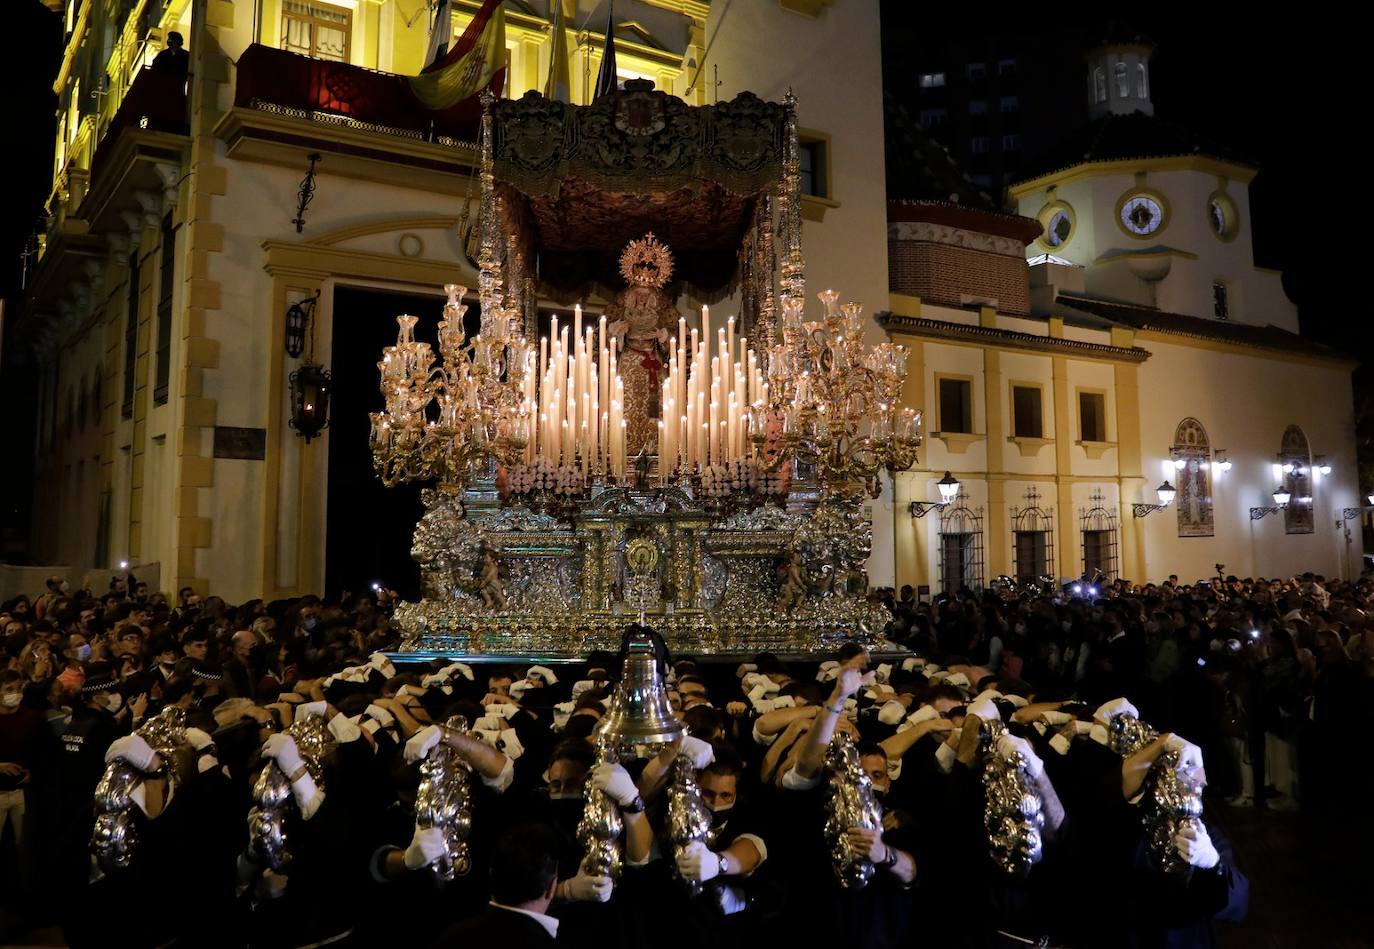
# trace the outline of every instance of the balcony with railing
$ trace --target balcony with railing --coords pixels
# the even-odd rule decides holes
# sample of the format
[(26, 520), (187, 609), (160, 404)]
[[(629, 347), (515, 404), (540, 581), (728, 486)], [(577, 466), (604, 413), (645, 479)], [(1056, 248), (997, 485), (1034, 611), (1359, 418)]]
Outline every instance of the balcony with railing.
[(166, 188), (165, 173), (181, 167), (188, 128), (185, 75), (147, 68), (138, 70), (114, 112), (85, 114), (65, 152), (47, 203), (45, 229), (36, 242), (36, 265), (31, 291), (39, 304), (49, 295), (61, 295), (73, 271), (78, 272), (86, 258), (103, 253), (102, 232), (128, 234), (124, 212), (140, 210), (140, 196)]
[(406, 76), (255, 44), (247, 48), (236, 62), (234, 108), (222, 118), (215, 132), (227, 144), (230, 157), (293, 165), (304, 164), (304, 155), (317, 151), (328, 156), (332, 173), (375, 179), (393, 172), (407, 176), (409, 183), (455, 193), (464, 187), (475, 153), (480, 113), (472, 102), (442, 112), (429, 111), (414, 97)]

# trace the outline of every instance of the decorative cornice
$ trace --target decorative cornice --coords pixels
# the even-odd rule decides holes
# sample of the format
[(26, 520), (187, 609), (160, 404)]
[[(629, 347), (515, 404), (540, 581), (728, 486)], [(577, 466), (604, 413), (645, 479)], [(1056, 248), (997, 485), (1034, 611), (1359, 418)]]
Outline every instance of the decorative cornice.
[(888, 240), (927, 242), (1024, 259), (1026, 243), (1012, 238), (926, 221), (900, 221), (888, 223)]
[(905, 316), (880, 310), (875, 316), (878, 323), (890, 333), (901, 333), (931, 339), (938, 339), (967, 344), (1115, 362), (1142, 363), (1150, 357), (1150, 352), (1140, 347), (1125, 347), (1052, 337), (990, 327), (978, 326), (920, 317)]

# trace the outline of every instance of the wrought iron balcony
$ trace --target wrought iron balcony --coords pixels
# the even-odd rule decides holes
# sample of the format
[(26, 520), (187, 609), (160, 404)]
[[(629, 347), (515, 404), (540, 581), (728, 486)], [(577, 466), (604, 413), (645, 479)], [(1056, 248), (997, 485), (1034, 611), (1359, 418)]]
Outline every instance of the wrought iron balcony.
[(413, 96), (406, 76), (378, 71), (342, 62), (318, 59), (254, 43), (237, 61), (235, 106), (322, 123), (447, 145), (470, 143), (476, 139), (479, 116), (470, 105), (443, 112), (428, 111)]

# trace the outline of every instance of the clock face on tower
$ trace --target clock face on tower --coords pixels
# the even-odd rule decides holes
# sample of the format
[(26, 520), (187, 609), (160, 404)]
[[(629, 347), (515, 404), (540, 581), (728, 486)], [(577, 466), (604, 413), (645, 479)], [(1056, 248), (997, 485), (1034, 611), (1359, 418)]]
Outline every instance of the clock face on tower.
[(1121, 223), (1128, 232), (1140, 236), (1146, 236), (1154, 233), (1162, 226), (1164, 214), (1161, 205), (1154, 199), (1146, 195), (1135, 195), (1125, 201), (1121, 209)]

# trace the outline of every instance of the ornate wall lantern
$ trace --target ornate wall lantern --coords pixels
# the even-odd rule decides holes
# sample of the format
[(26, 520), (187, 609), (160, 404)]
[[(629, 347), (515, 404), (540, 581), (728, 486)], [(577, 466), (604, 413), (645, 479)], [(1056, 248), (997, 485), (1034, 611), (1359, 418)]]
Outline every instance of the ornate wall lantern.
[(332, 382), (331, 372), (313, 360), (313, 320), (319, 297), (318, 291), (315, 296), (291, 304), (286, 315), (286, 352), (294, 358), (304, 354), (303, 364), (289, 375), (292, 411), (290, 424), (308, 443), (330, 424), (328, 413)]

